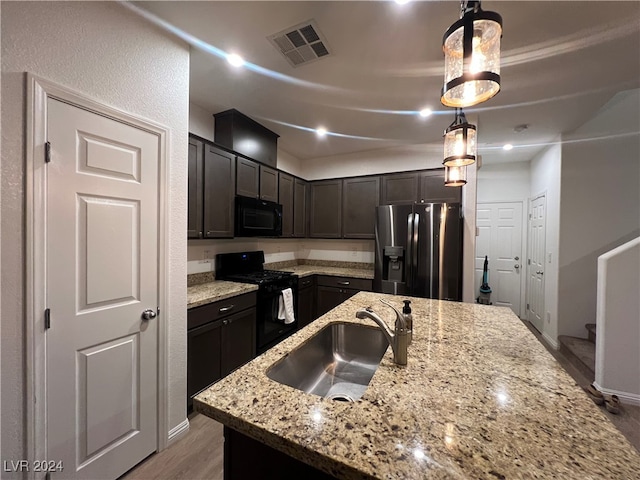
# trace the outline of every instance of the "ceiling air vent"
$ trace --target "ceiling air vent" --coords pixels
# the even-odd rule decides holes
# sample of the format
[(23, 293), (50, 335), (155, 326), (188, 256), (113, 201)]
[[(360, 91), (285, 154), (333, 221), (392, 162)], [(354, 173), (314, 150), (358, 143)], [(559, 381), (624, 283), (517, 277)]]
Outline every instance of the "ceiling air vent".
[(329, 48), (325, 39), (314, 20), (310, 20), (272, 35), (267, 38), (285, 57), (290, 64), (295, 67), (315, 61), (330, 54)]

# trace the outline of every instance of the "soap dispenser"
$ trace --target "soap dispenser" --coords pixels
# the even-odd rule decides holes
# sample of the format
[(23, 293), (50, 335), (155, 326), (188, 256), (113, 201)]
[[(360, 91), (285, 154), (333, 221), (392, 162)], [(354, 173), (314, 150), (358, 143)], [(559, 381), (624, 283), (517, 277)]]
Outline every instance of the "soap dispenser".
[(403, 316), (405, 320), (408, 339), (408, 344), (411, 344), (412, 340), (413, 332), (413, 323), (411, 310), (410, 306), (411, 300), (403, 300), (404, 304), (403, 311), (402, 309)]

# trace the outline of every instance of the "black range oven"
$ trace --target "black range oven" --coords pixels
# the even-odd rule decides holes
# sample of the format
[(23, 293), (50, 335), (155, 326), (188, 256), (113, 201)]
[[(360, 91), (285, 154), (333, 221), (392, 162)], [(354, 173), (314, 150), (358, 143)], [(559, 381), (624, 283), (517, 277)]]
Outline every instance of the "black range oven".
[(264, 251), (258, 251), (216, 255), (216, 279), (255, 284), (258, 286), (256, 308), (257, 312), (256, 335), (256, 351), (259, 355), (293, 333), (298, 328), (298, 320), (288, 324), (278, 318), (279, 303), (282, 291), (288, 288), (292, 290), (294, 312), (297, 312), (297, 276), (289, 272), (284, 272), (269, 270), (264, 270)]

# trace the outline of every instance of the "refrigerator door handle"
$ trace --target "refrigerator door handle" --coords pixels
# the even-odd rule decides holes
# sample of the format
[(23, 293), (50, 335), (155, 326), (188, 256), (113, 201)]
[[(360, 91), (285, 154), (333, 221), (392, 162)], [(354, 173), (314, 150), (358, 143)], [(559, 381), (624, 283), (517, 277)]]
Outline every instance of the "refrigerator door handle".
[(413, 294), (413, 257), (412, 253), (413, 231), (413, 221), (414, 213), (409, 213), (407, 219), (407, 232), (406, 255), (406, 262), (405, 271), (407, 290), (407, 294)]
[(419, 270), (418, 269), (419, 259), (418, 255), (419, 235), (419, 229), (420, 215), (417, 213), (413, 213), (413, 222), (412, 231), (413, 231), (411, 247), (412, 251), (411, 255), (412, 263), (412, 270), (414, 276), (412, 279), (412, 295), (417, 295), (420, 293), (416, 291), (418, 284), (418, 280), (417, 278)]

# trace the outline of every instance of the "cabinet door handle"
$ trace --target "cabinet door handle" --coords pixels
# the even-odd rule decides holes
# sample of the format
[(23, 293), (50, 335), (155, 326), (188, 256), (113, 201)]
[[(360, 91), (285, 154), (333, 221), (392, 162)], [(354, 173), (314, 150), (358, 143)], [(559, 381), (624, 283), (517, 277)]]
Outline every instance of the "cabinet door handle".
[(203, 233), (201, 230), (199, 233), (199, 238), (202, 238), (203, 237)]
[(219, 309), (219, 313), (223, 313), (227, 312), (231, 310), (235, 307), (234, 305), (230, 305), (230, 306), (223, 307)]
[(222, 324), (224, 325), (228, 325), (230, 323), (229, 320), (223, 320)]
[(339, 282), (336, 282), (340, 285), (342, 285), (346, 286), (350, 285), (350, 282), (348, 281), (343, 281)]

